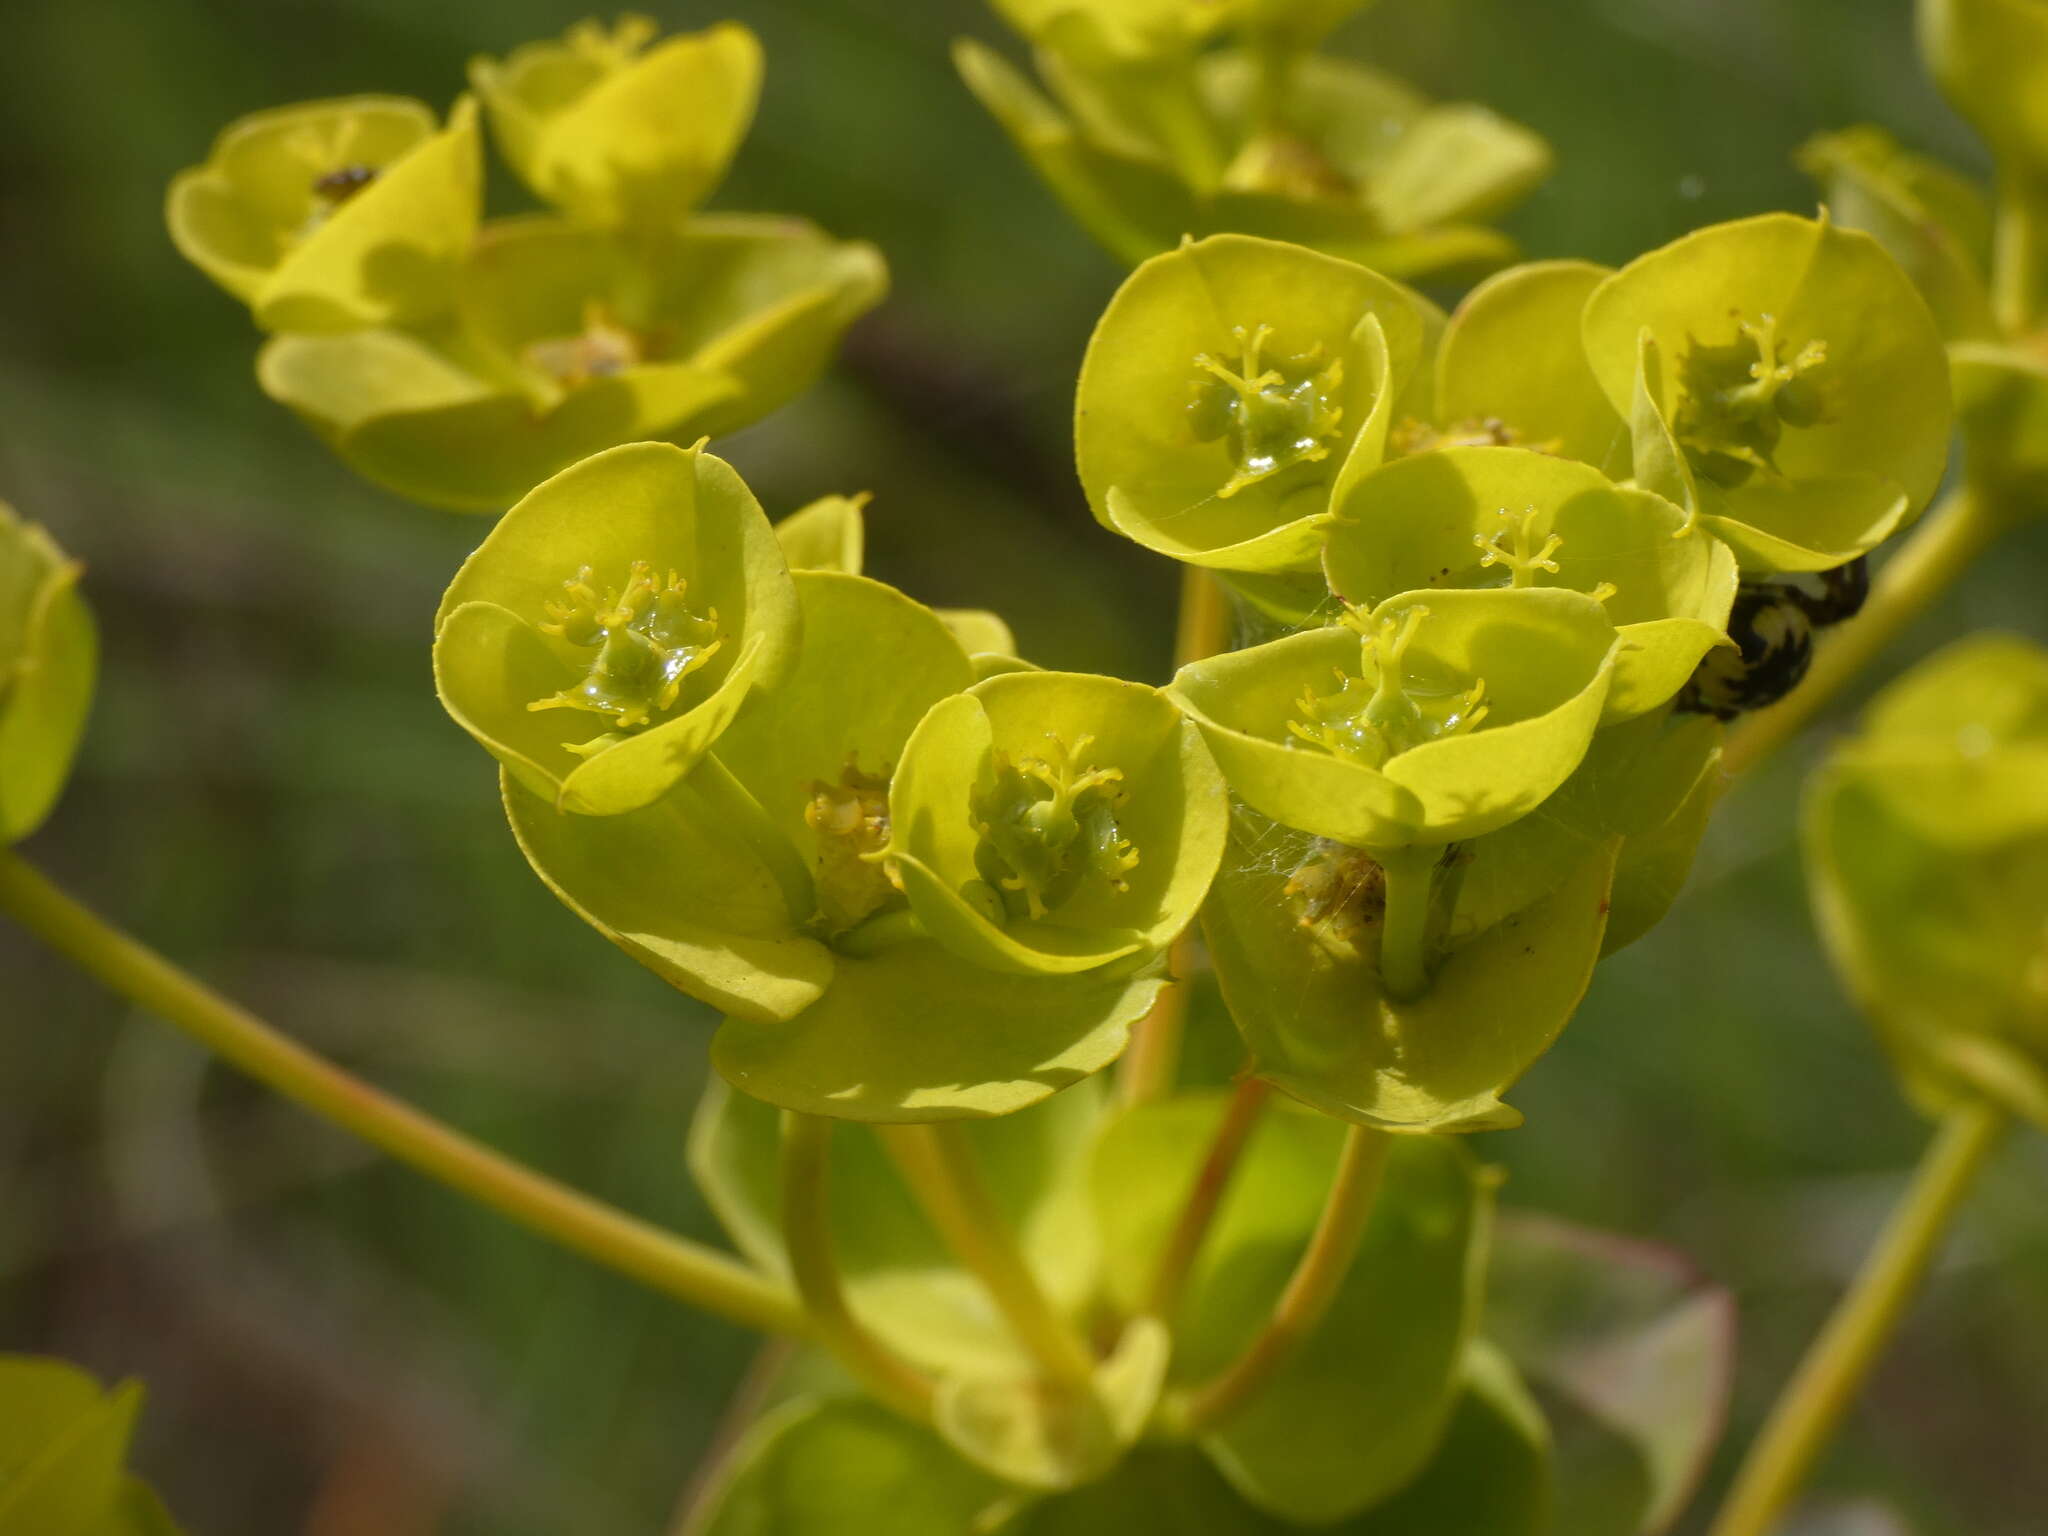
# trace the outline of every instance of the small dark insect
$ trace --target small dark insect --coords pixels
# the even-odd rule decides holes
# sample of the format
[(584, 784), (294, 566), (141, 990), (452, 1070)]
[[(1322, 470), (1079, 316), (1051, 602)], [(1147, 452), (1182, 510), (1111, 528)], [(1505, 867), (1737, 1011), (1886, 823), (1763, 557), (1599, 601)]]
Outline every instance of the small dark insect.
[(315, 195), (334, 205), (341, 204), (361, 191), (377, 178), (377, 168), (359, 164), (351, 164), (326, 173), (315, 179), (312, 188)]
[(1680, 693), (1676, 708), (1725, 720), (1772, 704), (1790, 692), (1805, 676), (1812, 658), (1813, 624), (1799, 596), (1778, 583), (1754, 583), (1740, 586), (1728, 622), (1728, 633), (1737, 649), (1718, 647), (1708, 653)]
[(1826, 571), (1784, 576), (1778, 581), (1816, 627), (1837, 624), (1855, 616), (1861, 609), (1869, 593), (1870, 579), (1867, 558), (1860, 556), (1845, 564)]

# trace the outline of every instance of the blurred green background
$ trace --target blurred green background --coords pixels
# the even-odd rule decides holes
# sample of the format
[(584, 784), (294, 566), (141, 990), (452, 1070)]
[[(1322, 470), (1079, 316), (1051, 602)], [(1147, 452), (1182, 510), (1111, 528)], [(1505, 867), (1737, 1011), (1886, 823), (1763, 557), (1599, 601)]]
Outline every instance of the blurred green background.
[[(84, 557), (105, 640), (104, 682), (76, 784), (29, 854), (140, 935), (335, 1056), (480, 1135), (648, 1215), (709, 1234), (681, 1158), (711, 1021), (564, 912), (527, 872), (498, 816), (491, 766), (432, 699), (426, 639), (435, 597), (484, 524), (411, 507), (358, 484), (253, 383), (247, 318), (172, 253), (159, 219), (164, 184), (233, 116), (277, 102), (371, 90), (452, 99), (468, 56), (554, 32), (584, 13), (568, 0), (9, 0), (0, 73), (0, 492)], [(277, 1103), (0, 928), (0, 1348), (54, 1352), (152, 1386), (137, 1458), (193, 1533), (652, 1533), (666, 1529), (753, 1344), (535, 1241)], [(1119, 272), (1066, 223), (950, 73), (948, 40), (1003, 32), (974, 0), (735, 0), (771, 61), (759, 123), (716, 207), (800, 212), (885, 248), (896, 295), (855, 332), (839, 370), (799, 405), (722, 445), (776, 514), (826, 491), (872, 489), (871, 567), (927, 601), (1001, 608), (1037, 661), (1160, 679), (1168, 662), (1173, 572), (1095, 528), (1071, 475), (1066, 414), (1081, 347)], [(1517, 1092), (1528, 1128), (1486, 1139), (1512, 1201), (1674, 1243), (1741, 1295), (1736, 1429), (1747, 1431), (1858, 1254), (1923, 1138), (1815, 950), (1791, 838), (1798, 777), (1820, 744), (1809, 738), (1725, 808), (1674, 918), (1602, 971), (1574, 1028)], [(1531, 254), (1619, 261), (1710, 220), (1815, 202), (1787, 156), (1814, 129), (1868, 119), (1975, 169), (1980, 155), (1917, 69), (1906, 0), (1387, 0), (1337, 42), (1444, 95), (1483, 99), (1551, 137), (1561, 169), (1510, 223)], [(2015, 1140), (1819, 1480), (1823, 1495), (1881, 1495), (1930, 1536), (2020, 1536), (2048, 1528), (2048, 1145)], [(1882, 673), (1976, 625), (2042, 630), (2048, 527), (2017, 535), (1909, 635)], [(729, 14), (696, 4), (653, 8), (673, 28)]]

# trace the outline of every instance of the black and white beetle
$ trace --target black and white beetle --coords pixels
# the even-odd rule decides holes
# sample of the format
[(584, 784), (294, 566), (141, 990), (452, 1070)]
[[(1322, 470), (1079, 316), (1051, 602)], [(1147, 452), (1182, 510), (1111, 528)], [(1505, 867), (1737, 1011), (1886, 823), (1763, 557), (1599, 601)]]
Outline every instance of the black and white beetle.
[(1798, 574), (1740, 585), (1726, 627), (1735, 649), (1719, 647), (1709, 652), (1679, 695), (1676, 708), (1725, 720), (1775, 703), (1798, 685), (1810, 668), (1815, 630), (1848, 619), (1860, 610), (1870, 588), (1867, 562), (1862, 556), (1826, 572)]

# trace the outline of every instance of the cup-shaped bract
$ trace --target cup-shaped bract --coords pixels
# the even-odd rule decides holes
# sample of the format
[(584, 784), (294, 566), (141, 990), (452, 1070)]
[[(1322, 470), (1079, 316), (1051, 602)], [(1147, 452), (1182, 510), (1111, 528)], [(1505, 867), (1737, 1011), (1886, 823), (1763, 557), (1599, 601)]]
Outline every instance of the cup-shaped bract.
[(1036, 44), (1092, 66), (1126, 65), (1184, 56), (1215, 34), (1228, 18), (1225, 6), (1210, 0), (1067, 0), (992, 0), (994, 9), (1021, 34)]
[(1389, 451), (1403, 453), (1455, 445), (1518, 445), (1582, 461), (1620, 479), (1628, 476), (1631, 447), (1628, 424), (1607, 398), (1585, 357), (1580, 322), (1587, 298), (1612, 271), (1587, 261), (1557, 260), (1518, 265), (1499, 272), (1474, 287), (1451, 314), (1436, 354), (1434, 418), (1424, 422), (1409, 417), (1393, 424)]
[(1617, 486), (1586, 464), (1517, 447), (1454, 447), (1397, 459), (1353, 483), (1327, 536), (1323, 566), (1332, 592), (1353, 608), (1369, 608), (1392, 594), (1419, 589), (1567, 588), (1597, 597), (1622, 638), (1605, 712), (1610, 722), (1641, 714), (1673, 698), (1711, 647), (1722, 643), (1738, 580), (1734, 555), (1718, 538), (1689, 523), (1685, 512), (1653, 492)]
[(97, 637), (91, 614), (77, 588), (82, 565), (65, 555), (41, 526), (21, 520), (7, 503), (0, 502), (0, 847), (25, 837), (45, 819), (66, 781), (90, 706), (97, 666)]
[[(1431, 945), (1429, 985), (1417, 997), (1394, 997), (1381, 972), (1387, 889), (1380, 863), (1363, 850), (1309, 836), (1238, 805), (1225, 864), (1202, 917), (1220, 988), (1259, 1076), (1325, 1114), (1394, 1132), (1435, 1133), (1507, 1128), (1522, 1120), (1501, 1096), (1552, 1044), (1579, 1005), (1600, 954), (1615, 860), (1614, 839), (1588, 848), (1548, 876), (1535, 898), (1476, 932), (1438, 933)], [(1455, 870), (1440, 864), (1431, 876), (1445, 894)]]
[(580, 222), (602, 226), (669, 227), (692, 210), (721, 179), (753, 119), (763, 67), (761, 47), (751, 31), (733, 22), (655, 42), (658, 26), (645, 16), (625, 15), (609, 28), (594, 20), (577, 23), (559, 39), (523, 45), (501, 61), (478, 57), (470, 66), (471, 83), (487, 109), (500, 153), (534, 192)]
[(1120, 288), (1095, 329), (1083, 364), (1076, 402), (1076, 453), (1083, 486), (1099, 520), (1151, 549), (1190, 563), (1241, 571), (1314, 570), (1335, 489), (1379, 460), (1398, 397), (1417, 373), (1439, 315), (1422, 297), (1359, 266), (1281, 242), (1227, 234), (1195, 242), (1144, 263)]
[(2020, 637), (1991, 634), (1964, 639), (1937, 654), (1879, 695), (1865, 714), (1863, 733), (1842, 746), (1810, 784), (1803, 816), (1808, 867), (1819, 924), (1837, 966), (1895, 1058), (1913, 1096), (1935, 1112), (1961, 1099), (1988, 1097), (2048, 1128), (2048, 793), (2048, 651)]
[(1118, 962), (1141, 963), (1168, 945), (1193, 919), (1216, 873), (1228, 827), (1223, 779), (1201, 737), (1162, 692), (1143, 685), (1092, 675), (1028, 671), (996, 675), (933, 708), (907, 743), (890, 795), (891, 831), (883, 852), (924, 928), (960, 956), (984, 967), (1027, 974), (1077, 974)]
[(406, 98), (362, 96), (283, 107), (247, 116), (221, 132), (206, 163), (183, 172), (172, 181), (165, 213), (179, 251), (252, 310), (257, 324), (268, 331), (330, 332), (423, 322), (448, 308), (480, 216), (482, 167), (475, 104), (465, 96), (440, 129), (426, 105)]
[(798, 604), (783, 555), (765, 515), (731, 466), (706, 453), (660, 444), (630, 444), (593, 456), (540, 485), (508, 512), (458, 571), (437, 612), (434, 657), (437, 684), (448, 711), (528, 789), (569, 811), (606, 815), (645, 807), (690, 771), (753, 691), (778, 679), (796, 655)]
[[(1549, 173), (1551, 153), (1542, 138), (1474, 103), (1433, 104), (1400, 81), (1344, 60), (1298, 53), (1299, 41), (1274, 30), (1277, 8), (1253, 4), (1233, 19), (1241, 31), (1263, 24), (1244, 46), (1191, 55), (1184, 28), (1146, 34), (1172, 42), (1150, 52), (1097, 45), (1098, 29), (1029, 27), (1050, 97), (994, 51), (963, 39), (954, 55), (963, 78), (1074, 217), (1111, 252), (1132, 265), (1174, 247), (1183, 237), (1235, 231), (1290, 240), (1402, 277), (1488, 269), (1513, 259), (1513, 243), (1479, 221), (1511, 205)], [(1296, 7), (1314, 31), (1329, 6)], [(1198, 20), (1223, 16), (1222, 8), (1177, 7)]]
[(1829, 221), (1769, 214), (1700, 230), (1630, 263), (1595, 289), (1583, 314), (1586, 354), (1609, 400), (1632, 421), (1635, 479), (1688, 509), (1735, 550), (1746, 573), (1824, 570), (1865, 553), (1924, 507), (1943, 474), (1951, 427), (1949, 379), (1941, 332), (1911, 281), (1873, 238)]
[(1821, 186), (1831, 216), (1847, 227), (1872, 234), (1917, 285), (1949, 341), (1986, 339), (1997, 334), (1986, 282), (1991, 238), (1991, 214), (1981, 190), (1970, 180), (1935, 160), (1907, 151), (1881, 128), (1864, 125), (1813, 137), (1798, 151), (1799, 166)]
[(1573, 773), (1602, 718), (1621, 641), (1596, 598), (1563, 588), (1406, 592), (1337, 624), (1191, 664), (1178, 672), (1170, 691), (1201, 728), (1233, 791), (1260, 813), (1280, 823), (1355, 847), (1385, 849), (1450, 843), (1496, 830), (1535, 808)]
[(2048, 13), (2034, 0), (1918, 0), (1919, 45), (1928, 69), (1956, 109), (1980, 132), (2014, 183), (2039, 183), (2048, 176), (2048, 95), (2041, 86), (2048, 73)]
[(536, 216), (487, 225), (464, 269), (460, 311), (452, 324), (428, 336), (391, 330), (275, 338), (259, 357), (258, 379), (269, 395), (292, 408), (357, 472), (413, 500), (461, 509), (498, 510), (549, 475), (603, 448), (650, 437), (683, 440), (724, 433), (758, 419), (810, 385), (827, 364), (845, 326), (880, 300), (888, 279), (880, 255), (865, 243), (836, 241), (799, 219), (709, 215), (666, 232), (615, 233)]

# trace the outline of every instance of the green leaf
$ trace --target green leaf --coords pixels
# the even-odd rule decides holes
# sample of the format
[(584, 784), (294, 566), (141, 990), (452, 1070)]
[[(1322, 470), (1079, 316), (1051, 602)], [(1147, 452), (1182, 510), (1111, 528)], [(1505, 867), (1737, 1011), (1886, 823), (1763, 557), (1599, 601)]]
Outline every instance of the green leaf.
[(123, 1472), (128, 1444), (143, 1395), (140, 1383), (128, 1382), (103, 1395), (91, 1377), (64, 1362), (19, 1355), (0, 1356), (0, 1530), (40, 1536), (177, 1536), (156, 1498)]
[(1095, 330), (1082, 370), (1076, 409), (1076, 450), (1083, 485), (1098, 519), (1162, 553), (1198, 564), (1241, 570), (1311, 569), (1338, 481), (1379, 461), (1395, 398), (1418, 371), (1435, 312), (1420, 296), (1361, 267), (1267, 240), (1225, 234), (1146, 261), (1119, 290)]
[[(1562, 588), (1518, 590), (1411, 592), (1390, 597), (1351, 623), (1299, 634), (1184, 667), (1169, 691), (1202, 729), (1234, 793), (1278, 822), (1360, 848), (1445, 844), (1497, 829), (1532, 810), (1571, 775), (1603, 716), (1619, 642), (1597, 600)], [(1398, 666), (1382, 670), (1381, 654), (1395, 657)]]
[[(1004, 1381), (1024, 1373), (1032, 1364), (978, 1281), (963, 1270), (912, 1199), (872, 1130), (843, 1124), (834, 1135), (828, 1195), (833, 1247), (853, 1314), (893, 1350), (936, 1375)], [(1085, 1084), (1022, 1113), (966, 1125), (981, 1176), (1038, 1280), (1058, 1308), (1077, 1314), (1090, 1299), (1097, 1270), (1097, 1248), (1085, 1185), (1092, 1131), (1105, 1103), (1099, 1084)], [(779, 1180), (780, 1111), (714, 1080), (691, 1123), (689, 1171), (740, 1252), (772, 1274), (787, 1275)]]
[(1232, 845), (1203, 922), (1221, 986), (1260, 1076), (1326, 1114), (1395, 1131), (1487, 1130), (1520, 1123), (1520, 1115), (1499, 1097), (1545, 1051), (1577, 1008), (1600, 950), (1614, 854), (1612, 843), (1584, 858), (1542, 898), (1442, 954), (1427, 992), (1410, 1002), (1387, 997), (1370, 954), (1329, 934), (1338, 914), (1313, 913), (1293, 883), (1297, 872), (1330, 855), (1311, 838), (1244, 812), (1233, 818)]
[[(1825, 569), (1864, 552), (1925, 505), (1941, 478), (1948, 452), (1950, 402), (1941, 333), (1911, 282), (1872, 237), (1831, 223), (1770, 214), (1700, 230), (1636, 260), (1601, 283), (1587, 302), (1583, 320), (1586, 354), (1612, 405), (1634, 421), (1637, 480), (1687, 507), (1694, 503), (1645, 464), (1660, 453), (1648, 428), (1654, 416), (1690, 481), (1705, 525), (1736, 549), (1746, 571)], [(1650, 417), (1636, 403), (1639, 386), (1649, 394)], [(1653, 344), (1657, 366), (1645, 367), (1645, 342)]]
[[(1418, 1536), (1422, 1533), (1483, 1533), (1487, 1536), (1536, 1536), (1547, 1529), (1547, 1435), (1540, 1415), (1499, 1356), (1477, 1345), (1466, 1362), (1467, 1387), (1429, 1464), (1404, 1490), (1354, 1518), (1318, 1528), (1343, 1536)], [(1186, 1447), (1141, 1446), (1101, 1483), (1033, 1506), (1004, 1531), (1020, 1536), (1126, 1536), (1132, 1529), (1154, 1529), (1180, 1536), (1279, 1536), (1302, 1527), (1270, 1517), (1246, 1503), (1203, 1457)], [(1575, 1536), (1589, 1536), (1579, 1526), (1559, 1527)]]
[(1991, 221), (1983, 193), (1966, 178), (1933, 160), (1907, 152), (1881, 128), (1865, 125), (1813, 137), (1798, 151), (1799, 166), (1820, 184), (1831, 213), (1846, 227), (1870, 233), (1912, 279), (1928, 302), (1947, 340), (1989, 339), (1997, 335), (1986, 285)]
[[(1519, 1212), (1503, 1216), (1495, 1239), (1487, 1303), (1487, 1331), (1533, 1382), (1594, 1421), (1575, 1429), (1578, 1484), (1563, 1480), (1571, 1500), (1626, 1507), (1625, 1489), (1639, 1486), (1644, 1499), (1630, 1522), (1613, 1527), (1617, 1536), (1641, 1536), (1665, 1530), (1679, 1517), (1704, 1473), (1724, 1428), (1734, 1365), (1735, 1313), (1730, 1293), (1703, 1280), (1676, 1252)], [(1610, 1447), (1595, 1460), (1598, 1428), (1625, 1441), (1641, 1460), (1642, 1476)]]
[[(1460, 1357), (1476, 1317), (1489, 1185), (1461, 1145), (1438, 1137), (1395, 1142), (1364, 1241), (1328, 1316), (1261, 1393), (1202, 1442), (1245, 1499), (1286, 1520), (1322, 1523), (1368, 1508), (1415, 1477), (1439, 1442), (1457, 1396)], [(1316, 1221), (1345, 1132), (1329, 1119), (1277, 1106), (1256, 1124), (1189, 1277), (1174, 1327), (1173, 1381), (1185, 1385), (1207, 1380), (1237, 1357), (1268, 1316)], [(1091, 1177), (1108, 1289), (1124, 1308), (1141, 1306), (1155, 1264), (1224, 1110), (1225, 1094), (1200, 1093), (1132, 1106), (1107, 1125), (1097, 1144)]]
[[(1512, 1364), (1482, 1340), (1470, 1346), (1464, 1364), (1465, 1387), (1434, 1455), (1418, 1477), (1390, 1499), (1340, 1527), (1349, 1536), (1408, 1536), (1412, 1533), (1484, 1532), (1488, 1536), (1541, 1536), (1553, 1529), (1550, 1436), (1543, 1414), (1522, 1383)], [(1555, 1529), (1588, 1536), (1580, 1527), (1557, 1525)]]
[(1624, 641), (1605, 708), (1608, 721), (1641, 715), (1673, 698), (1710, 647), (1722, 642), (1737, 583), (1736, 560), (1720, 540), (1687, 527), (1686, 513), (1654, 492), (1613, 486), (1596, 468), (1517, 447), (1452, 447), (1395, 460), (1355, 482), (1325, 543), (1324, 566), (1332, 592), (1357, 607), (1412, 589), (1556, 585), (1591, 594), (1612, 587), (1602, 606)]
[(259, 326), (271, 331), (328, 332), (427, 320), (449, 307), (456, 272), (477, 229), (481, 195), (481, 158), (474, 102), (464, 97), (438, 133), (427, 107), (403, 98), (365, 96), (274, 109), (240, 119), (220, 135), (206, 164), (181, 173), (170, 186), (166, 220), (179, 251), (252, 308)]
[(708, 1498), (685, 1528), (686, 1536), (957, 1536), (980, 1527), (981, 1517), (1007, 1498), (1002, 1485), (967, 1464), (933, 1433), (866, 1401), (798, 1399), (753, 1424)]
[(97, 631), (77, 585), (83, 566), (67, 558), (41, 526), (23, 521), (5, 502), (0, 502), (0, 847), (26, 837), (46, 819), (67, 780), (91, 704), (97, 668)]
[(587, 224), (666, 227), (697, 205), (718, 183), (752, 122), (762, 71), (761, 45), (747, 28), (731, 23), (673, 37), (649, 49), (656, 27), (645, 17), (625, 16), (608, 31), (597, 21), (578, 22), (557, 41), (527, 44), (501, 62), (479, 58), (469, 66), (472, 84), (489, 109), (500, 152), (535, 192)]
[[(1437, 1138), (1404, 1138), (1396, 1142), (1359, 1253), (1327, 1317), (1254, 1398), (1200, 1442), (1244, 1498), (1282, 1519), (1325, 1524), (1369, 1508), (1413, 1479), (1441, 1441), (1457, 1399), (1460, 1363), (1477, 1316), (1489, 1197), (1478, 1167), (1457, 1142)], [(1262, 1266), (1261, 1304), (1238, 1318), (1241, 1338), (1266, 1315), (1296, 1256), (1294, 1250), (1239, 1253), (1238, 1264)], [(1328, 1167), (1334, 1165), (1338, 1128), (1332, 1125)]]
[(754, 686), (773, 686), (794, 660), (800, 634), (797, 596), (773, 532), (750, 492), (729, 465), (707, 454), (652, 443), (628, 445), (593, 456), (541, 485), (506, 514), (459, 570), (437, 614), (434, 656), (437, 685), (450, 713), (528, 789), (580, 814), (616, 814), (649, 806), (688, 772), (732, 720)]
[(775, 532), (791, 571), (809, 569), (861, 574), (864, 555), (864, 522), (862, 513), (867, 497), (830, 495), (815, 500), (775, 523)]
[(1630, 473), (1628, 427), (1601, 389), (1586, 360), (1580, 337), (1580, 320), (1587, 298), (1611, 270), (1582, 261), (1545, 261), (1514, 267), (1488, 278), (1473, 289), (1451, 314), (1436, 361), (1437, 423), (1451, 438), (1500, 423), (1510, 442), (1535, 446), (1584, 462), (1620, 478)]
[(934, 707), (910, 737), (892, 788), (890, 837), (884, 851), (925, 929), (964, 960), (1019, 974), (1075, 974), (1123, 960), (1138, 962), (1163, 949), (1192, 921), (1215, 874), (1226, 834), (1227, 813), (1222, 779), (1200, 737), (1158, 689), (1091, 675), (1032, 671), (995, 676)]

